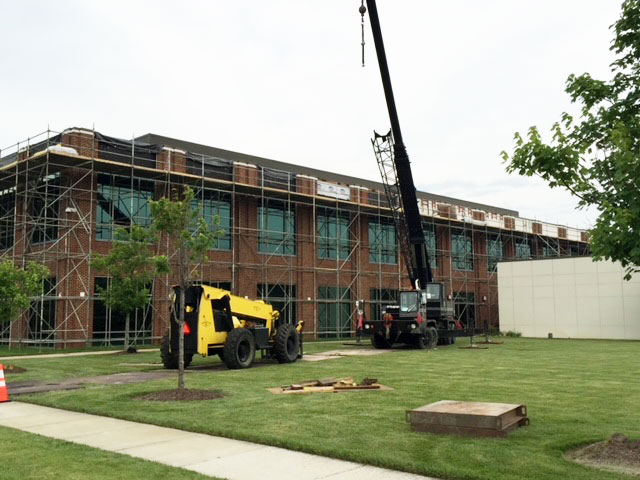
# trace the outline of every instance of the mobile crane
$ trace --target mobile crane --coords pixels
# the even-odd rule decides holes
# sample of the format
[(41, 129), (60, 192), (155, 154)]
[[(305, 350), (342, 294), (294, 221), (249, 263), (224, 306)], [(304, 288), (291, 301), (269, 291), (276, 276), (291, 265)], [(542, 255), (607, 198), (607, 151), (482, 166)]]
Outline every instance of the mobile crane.
[[(424, 235), (414, 182), (407, 152), (403, 140), (392, 88), (375, 0), (366, 0), (367, 8), (363, 0), (359, 10), (364, 23), (364, 14), (368, 11), (392, 130), (385, 135), (374, 134), (373, 144), (399, 240), (401, 251), (405, 261), (412, 290), (399, 290), (398, 295), (398, 305), (387, 305), (382, 312), (382, 318), (363, 322), (363, 333), (371, 335), (372, 344), (377, 348), (389, 348), (395, 343), (408, 343), (420, 348), (433, 348), (441, 337), (441, 343), (452, 343), (457, 335), (459, 323), (454, 318), (450, 297), (445, 296), (444, 283), (434, 282)], [(363, 61), (364, 65), (364, 35), (363, 31)]]

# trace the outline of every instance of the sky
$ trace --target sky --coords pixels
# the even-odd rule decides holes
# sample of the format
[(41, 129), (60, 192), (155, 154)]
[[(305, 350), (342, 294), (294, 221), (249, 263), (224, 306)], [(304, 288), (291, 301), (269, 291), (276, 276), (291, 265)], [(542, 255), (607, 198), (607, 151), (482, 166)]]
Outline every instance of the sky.
[[(72, 126), (91, 128), (111, 136), (126, 138), (152, 133), (376, 181), (380, 177), (370, 142), (374, 130), (386, 134), (389, 123), (368, 17), (365, 17), (365, 68), (361, 64), (359, 0), (245, 0), (237, 3), (226, 0), (174, 1), (0, 0), (0, 149), (49, 129), (59, 131)], [(576, 200), (560, 189), (550, 189), (539, 179), (507, 174), (499, 152), (513, 150), (513, 135), (536, 125), (545, 133), (564, 111), (575, 112), (564, 90), (568, 74), (588, 72), (596, 78), (609, 79), (613, 57), (609, 49), (613, 35), (609, 28), (619, 17), (621, 0), (377, 0), (378, 8), (403, 136), (418, 190), (520, 211), (521, 217), (586, 229), (593, 224), (596, 210), (575, 210)]]

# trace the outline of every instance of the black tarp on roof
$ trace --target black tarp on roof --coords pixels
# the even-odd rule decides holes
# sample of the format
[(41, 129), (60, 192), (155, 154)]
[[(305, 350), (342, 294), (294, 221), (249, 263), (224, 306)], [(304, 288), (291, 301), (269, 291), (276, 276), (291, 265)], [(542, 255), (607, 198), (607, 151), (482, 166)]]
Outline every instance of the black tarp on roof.
[(156, 156), (162, 149), (164, 145), (144, 142), (135, 140), (131, 141), (107, 136), (95, 131), (95, 138), (98, 142), (98, 149), (100, 158), (117, 162), (152, 168), (156, 168)]

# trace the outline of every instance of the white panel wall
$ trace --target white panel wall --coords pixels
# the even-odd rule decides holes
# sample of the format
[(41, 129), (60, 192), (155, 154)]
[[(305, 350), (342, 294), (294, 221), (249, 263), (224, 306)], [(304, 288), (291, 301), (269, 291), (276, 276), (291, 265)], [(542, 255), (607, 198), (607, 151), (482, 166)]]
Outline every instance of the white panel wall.
[(519, 332), (526, 337), (547, 337), (550, 332), (557, 338), (640, 339), (640, 273), (628, 281), (623, 280), (624, 270), (620, 264), (606, 261), (594, 262), (587, 257), (554, 259), (498, 263), (498, 283), (500, 330), (504, 332), (510, 330)]

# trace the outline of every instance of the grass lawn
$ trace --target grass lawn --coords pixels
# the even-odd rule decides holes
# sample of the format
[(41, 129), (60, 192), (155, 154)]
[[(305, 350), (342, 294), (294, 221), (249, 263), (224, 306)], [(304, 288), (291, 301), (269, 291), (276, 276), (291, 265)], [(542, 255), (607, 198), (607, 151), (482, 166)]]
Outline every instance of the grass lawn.
[(81, 480), (112, 480), (117, 479), (128, 480), (134, 478), (138, 480), (164, 478), (183, 480), (203, 480), (212, 478), (200, 474), (131, 457), (49, 438), (0, 426), (0, 463), (2, 467), (1, 479), (6, 480), (46, 480), (50, 479)]
[[(231, 437), (448, 479), (607, 479), (628, 477), (576, 465), (562, 458), (565, 449), (607, 438), (618, 431), (635, 440), (640, 438), (640, 366), (637, 360), (640, 343), (617, 341), (545, 340), (506, 338), (504, 343), (485, 350), (464, 350), (451, 346), (429, 351), (401, 350), (379, 356), (342, 358), (316, 362), (299, 362), (288, 365), (268, 364), (241, 371), (213, 369), (187, 375), (187, 387), (223, 390), (225, 398), (210, 401), (181, 403), (146, 402), (136, 399), (138, 395), (176, 386), (174, 379), (128, 385), (92, 386), (85, 389), (19, 397), (22, 401)], [(405, 420), (406, 410), (444, 399), (528, 404), (531, 425), (520, 429), (504, 439), (480, 439), (413, 433)], [(38, 374), (56, 376), (72, 371), (86, 376), (85, 366), (93, 372), (108, 371), (123, 362), (158, 361), (158, 353), (123, 356), (74, 357), (48, 360), (28, 359), (15, 364), (30, 370), (24, 374), (15, 374), (15, 379)], [(288, 396), (270, 394), (265, 388), (325, 377), (374, 377), (394, 390)], [(339, 348), (340, 343), (307, 344), (307, 352)]]

